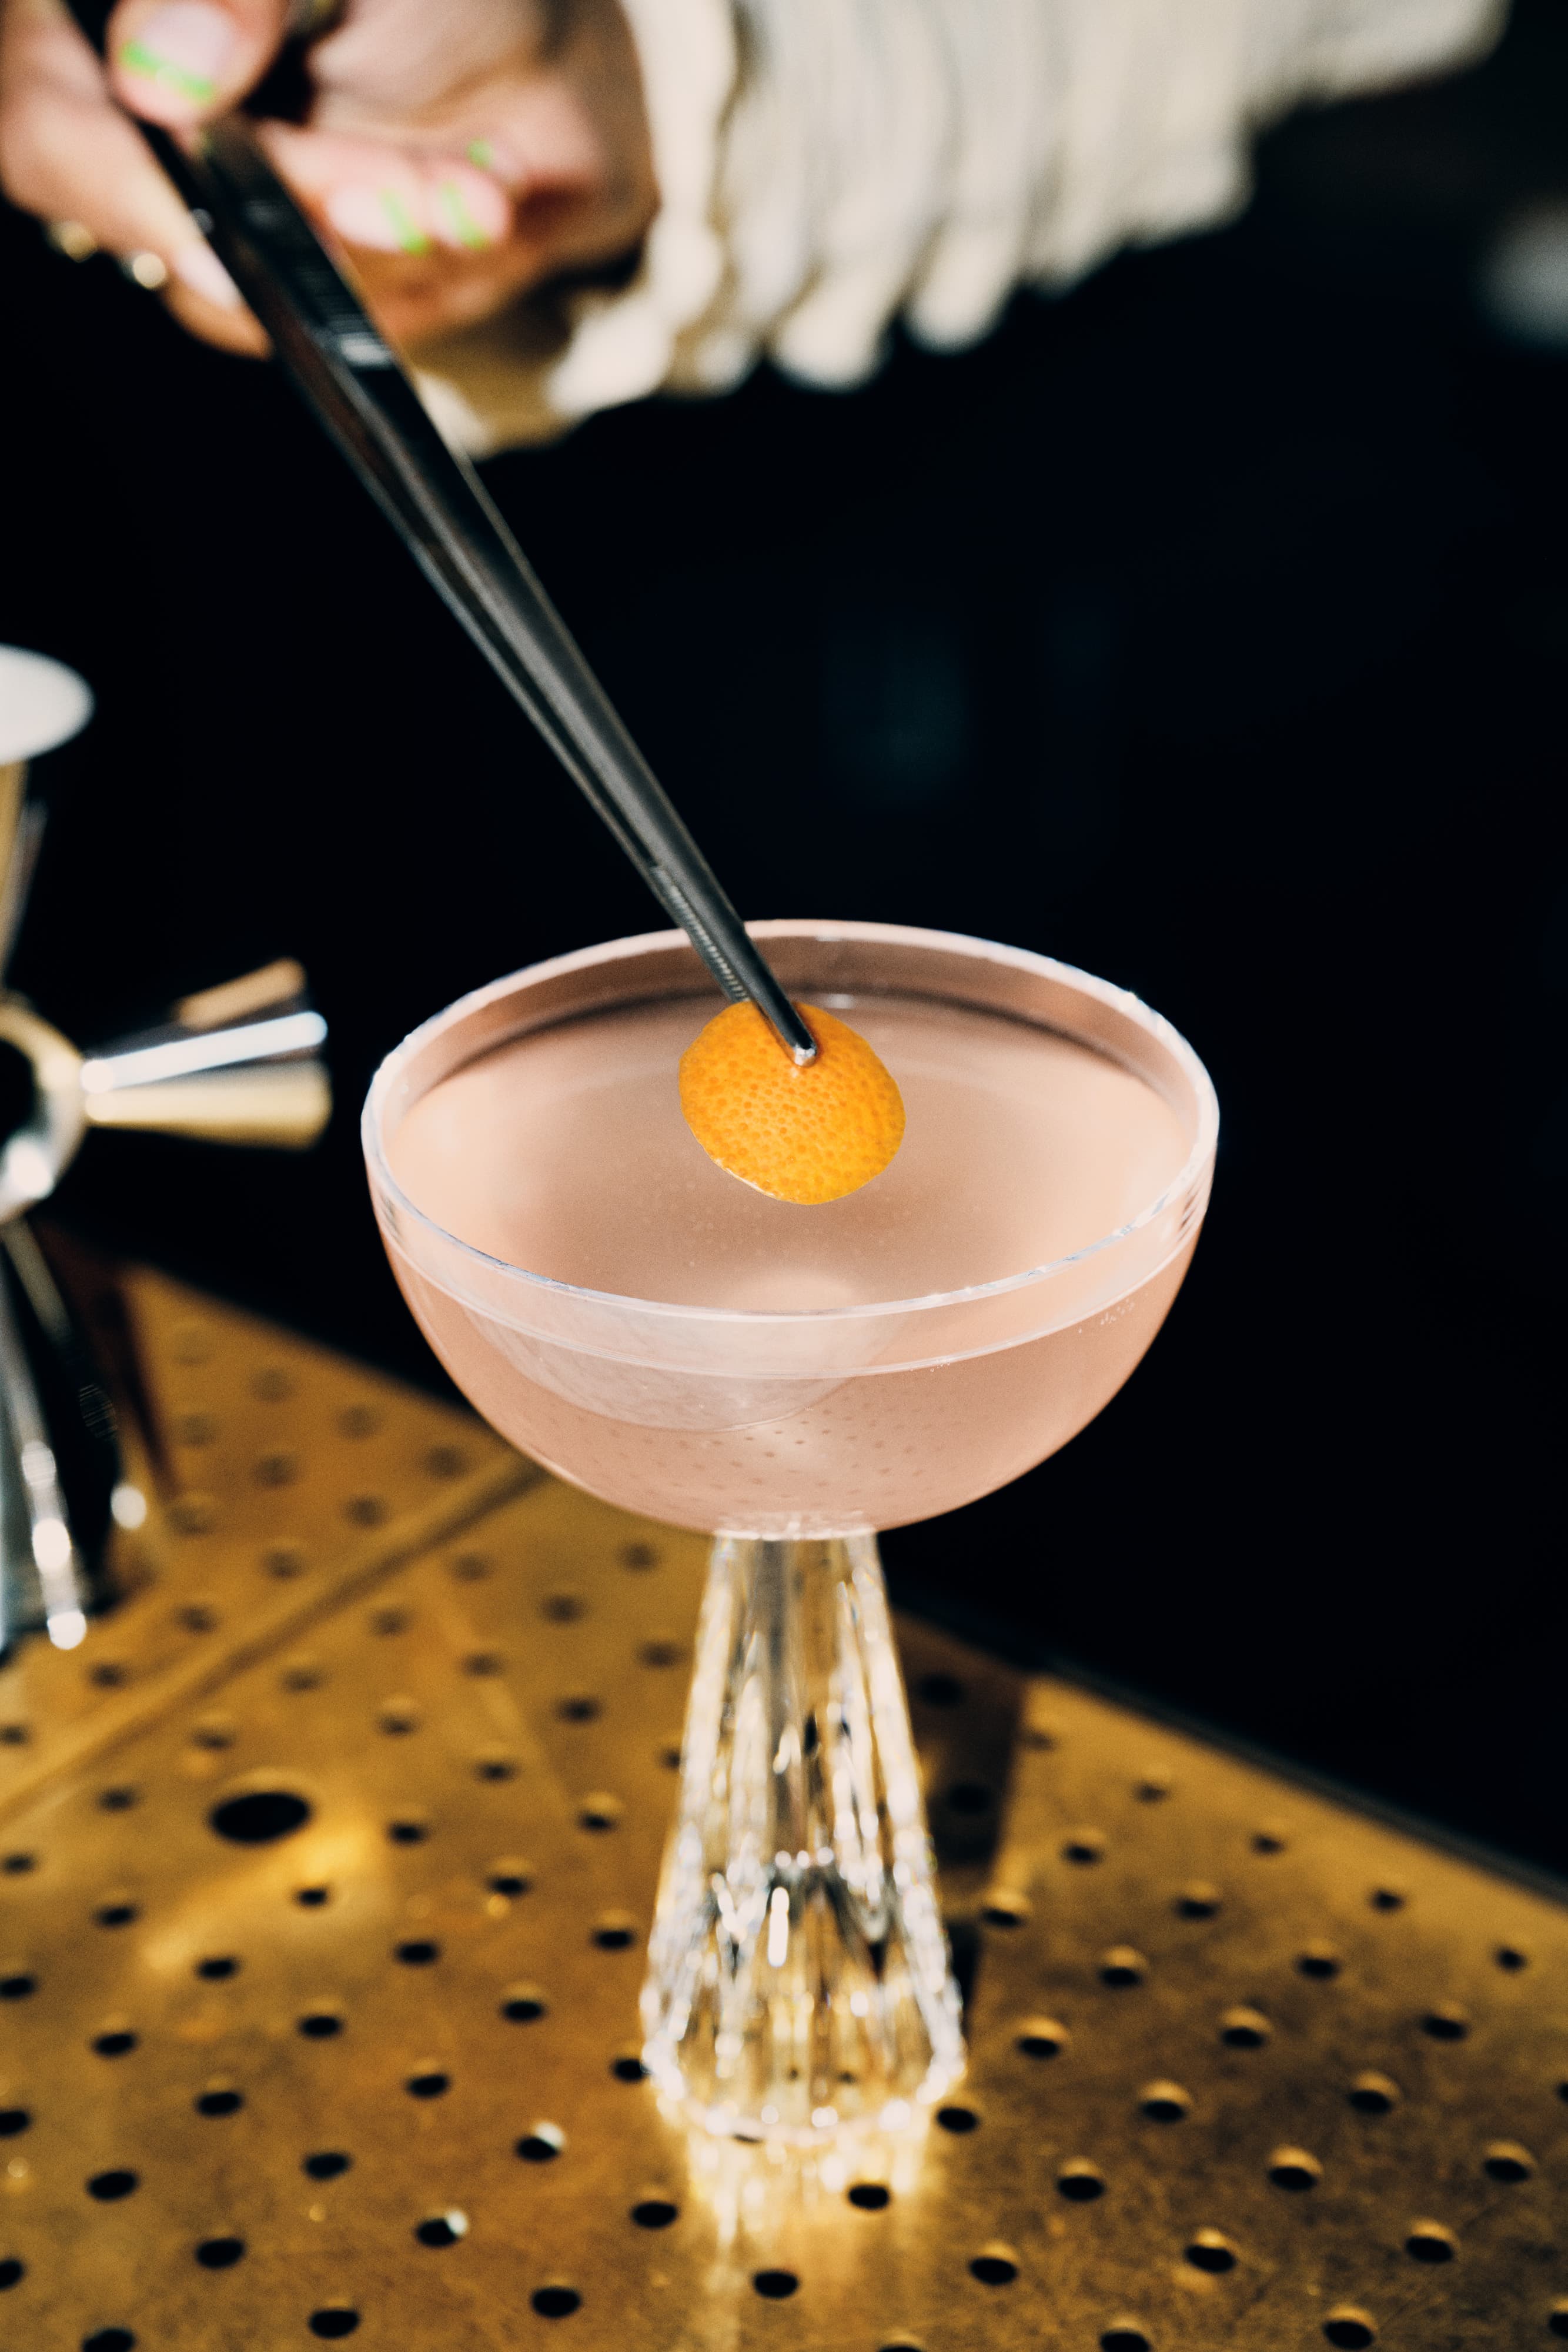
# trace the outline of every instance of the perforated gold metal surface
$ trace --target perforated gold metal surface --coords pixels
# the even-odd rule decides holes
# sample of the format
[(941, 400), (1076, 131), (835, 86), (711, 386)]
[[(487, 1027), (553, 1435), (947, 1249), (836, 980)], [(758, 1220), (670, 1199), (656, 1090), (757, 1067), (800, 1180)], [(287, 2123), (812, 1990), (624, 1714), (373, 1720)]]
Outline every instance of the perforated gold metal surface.
[(1568, 2336), (1568, 1918), (1550, 1902), (1067, 1685), (1033, 1684), (915, 1625), (902, 1628), (949, 1912), (975, 1969), (971, 2076), (920, 2146), (868, 2146), (804, 2170), (753, 2149), (685, 2147), (637, 2078), (635, 2003), (704, 1561), (702, 1543), (622, 1516), (536, 1474), (476, 1423), (149, 1275), (131, 1293), (177, 1485), (144, 1546), (141, 1588), (73, 1654), (31, 1649), (0, 1674), (0, 2310), (6, 2352), (276, 2352), (351, 2336), (369, 2352), (478, 2352), (558, 2343), (590, 2352), (844, 2352), (1318, 2347), (1511, 2347)]

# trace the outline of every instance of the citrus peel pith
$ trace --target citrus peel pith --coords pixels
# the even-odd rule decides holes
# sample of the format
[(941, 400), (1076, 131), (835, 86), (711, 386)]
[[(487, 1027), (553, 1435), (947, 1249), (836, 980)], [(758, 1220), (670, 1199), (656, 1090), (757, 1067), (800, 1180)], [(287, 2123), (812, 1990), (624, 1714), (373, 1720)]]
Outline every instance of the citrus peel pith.
[(868, 1043), (836, 1016), (806, 1003), (798, 1006), (820, 1049), (811, 1063), (798, 1066), (755, 1004), (741, 1002), (728, 1006), (708, 1024), (682, 1056), (679, 1076), (681, 1108), (698, 1143), (725, 1171), (775, 1198), (802, 1205), (820, 1204), (842, 1197), (869, 1181), (891, 1162), (904, 1136), (904, 1108), (896, 1085)]

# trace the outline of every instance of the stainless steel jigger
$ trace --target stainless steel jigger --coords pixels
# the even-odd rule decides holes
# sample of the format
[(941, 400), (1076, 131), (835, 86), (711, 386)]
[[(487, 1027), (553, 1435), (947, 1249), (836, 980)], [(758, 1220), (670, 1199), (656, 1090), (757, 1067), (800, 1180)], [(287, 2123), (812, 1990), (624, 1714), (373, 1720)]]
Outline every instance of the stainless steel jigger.
[(146, 1498), (124, 1479), (111, 1404), (26, 1217), (52, 1192), (91, 1127), (133, 1128), (216, 1141), (297, 1149), (314, 1141), (331, 1114), (330, 1085), (317, 1052), (327, 1034), (298, 965), (287, 960), (183, 1001), (161, 1026), (85, 1055), (3, 984), (45, 822), (43, 772), (33, 763), (76, 735), (92, 715), (92, 695), (75, 673), (39, 656), (0, 646), (0, 1081), (10, 1079), (11, 1111), (0, 1124), (0, 1654), (20, 1634), (42, 1629), (61, 1648), (81, 1642), (89, 1615), (110, 1597), (110, 1551), (114, 1527), (134, 1528), (146, 1517)]

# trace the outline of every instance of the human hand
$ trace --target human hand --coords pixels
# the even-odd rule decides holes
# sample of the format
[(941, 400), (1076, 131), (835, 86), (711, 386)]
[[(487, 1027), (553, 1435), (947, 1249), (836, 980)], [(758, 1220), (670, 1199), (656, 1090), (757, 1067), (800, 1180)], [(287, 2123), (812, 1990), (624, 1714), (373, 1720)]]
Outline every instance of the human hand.
[[(300, 121), (258, 126), (271, 156), (326, 236), (347, 250), (378, 322), (392, 340), (409, 344), (488, 316), (544, 279), (607, 262), (636, 247), (657, 206), (636, 53), (615, 0), (349, 0), (328, 31), (302, 54), (307, 93)], [(78, 222), (99, 246), (123, 257), (151, 252), (166, 267), (169, 304), (193, 332), (233, 350), (264, 350), (262, 332), (120, 108), (183, 134), (233, 108), (261, 82), (290, 27), (289, 0), (123, 0), (110, 20), (106, 69), (58, 0), (0, 0), (0, 181), (16, 203), (49, 219)]]

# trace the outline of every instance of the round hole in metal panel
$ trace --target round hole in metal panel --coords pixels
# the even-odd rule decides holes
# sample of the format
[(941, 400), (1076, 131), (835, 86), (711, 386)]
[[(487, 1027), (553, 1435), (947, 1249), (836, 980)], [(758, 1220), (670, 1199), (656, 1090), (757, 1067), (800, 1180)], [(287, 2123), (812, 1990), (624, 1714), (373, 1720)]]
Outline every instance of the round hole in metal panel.
[(511, 1898), (519, 1896), (530, 1891), (533, 1881), (533, 1873), (530, 1865), (522, 1858), (515, 1856), (503, 1856), (493, 1863), (486, 1875), (486, 1885), (491, 1893)]
[(431, 2068), (414, 2072), (405, 2079), (404, 2088), (410, 2095), (424, 2101), (444, 2095), (450, 2087), (450, 2075), (441, 2069)]
[(375, 1434), (382, 1425), (382, 1416), (374, 1407), (363, 1403), (348, 1406), (339, 1414), (337, 1424), (340, 1433), (349, 1440), (359, 1441)]
[(117, 1812), (131, 1810), (139, 1801), (139, 1791), (134, 1788), (123, 1785), (107, 1787), (99, 1792), (97, 1801), (99, 1807), (106, 1811)]
[(620, 1823), (623, 1810), (621, 1801), (611, 1792), (596, 1791), (585, 1797), (579, 1810), (578, 1818), (580, 1825), (586, 1830), (600, 1832), (611, 1831)]
[(1287, 1834), (1281, 1825), (1274, 1823), (1264, 1823), (1256, 1830), (1251, 1840), (1252, 1850), (1257, 1854), (1267, 1857), (1276, 1856), (1287, 1851), (1289, 1842)]
[(619, 1912), (609, 1912), (600, 1916), (591, 1931), (591, 1941), (597, 1948), (609, 1951), (618, 1951), (629, 1948), (636, 1943), (638, 1933), (637, 1923), (631, 1915)]
[(562, 1624), (577, 1622), (586, 1614), (586, 1601), (575, 1592), (562, 1591), (545, 1596), (539, 1605), (541, 1614), (548, 1622)]
[(462, 1671), (471, 1676), (480, 1678), (495, 1677), (504, 1674), (507, 1661), (501, 1653), (495, 1651), (476, 1651), (466, 1655), (462, 1662)]
[(361, 2324), (359, 2311), (346, 2305), (332, 2305), (319, 2307), (309, 2314), (307, 2324), (311, 2334), (324, 2340), (337, 2340), (354, 2334)]
[(1296, 1965), (1298, 1973), (1311, 1979), (1329, 1980), (1340, 1975), (1343, 1963), (1337, 1951), (1326, 1943), (1315, 1942), (1305, 1947), (1298, 1956)]
[(1515, 1973), (1521, 1972), (1530, 1965), (1530, 1956), (1525, 1950), (1516, 1945), (1502, 1945), (1496, 1949), (1493, 1956), (1496, 1965), (1505, 1972)]
[(1219, 1889), (1209, 1882), (1196, 1881), (1184, 1887), (1175, 1899), (1174, 1907), (1178, 1916), (1190, 1920), (1202, 1920), (1215, 1917), (1221, 1908), (1222, 1897)]
[(465, 1551), (455, 1556), (451, 1564), (451, 1572), (457, 1580), (473, 1582), (486, 1580), (491, 1572), (491, 1563), (486, 1555), (473, 1551)]
[(1131, 1989), (1141, 1985), (1147, 1978), (1149, 1964), (1145, 1956), (1127, 1945), (1110, 1948), (1102, 1957), (1099, 1971), (1102, 1982), (1111, 1989)]
[(1360, 2307), (1342, 2305), (1330, 2312), (1323, 2323), (1322, 2333), (1329, 2343), (1336, 2347), (1338, 2352), (1364, 2352), (1376, 2342), (1377, 2329), (1370, 2315)]
[(1405, 2251), (1415, 2260), (1424, 2264), (1439, 2265), (1452, 2262), (1458, 2251), (1458, 2239), (1452, 2230), (1435, 2221), (1422, 2220), (1413, 2223), (1405, 2240)]
[(443, 1948), (436, 1941), (423, 1937), (401, 1940), (393, 1948), (392, 1957), (402, 1964), (413, 1967), (421, 1967), (433, 1965), (440, 1960)]
[(1549, 2331), (1558, 2337), (1568, 2338), (1568, 2299), (1563, 2299), (1556, 2303), (1548, 2315), (1547, 2324)]
[(1158, 2079), (1146, 2084), (1138, 2095), (1138, 2105), (1145, 2117), (1162, 2124), (1169, 2124), (1182, 2120), (1191, 2112), (1192, 2097), (1183, 2086), (1171, 2080)]
[(588, 1723), (597, 1719), (602, 1710), (600, 1700), (591, 1694), (579, 1692), (566, 1695), (556, 1702), (555, 1713), (561, 1721), (577, 1724)]
[(1240, 2050), (1255, 2050), (1263, 2046), (1273, 2032), (1270, 2022), (1260, 2011), (1245, 2005), (1238, 2005), (1223, 2012), (1219, 2023), (1219, 2038), (1227, 2047)]
[(956, 2136), (965, 2136), (977, 2130), (980, 2120), (978, 2113), (971, 2106), (961, 2104), (949, 2104), (936, 2110), (935, 2120), (943, 2130)]
[(198, 1960), (194, 1966), (194, 1973), (201, 1980), (213, 1982), (231, 1979), (239, 1973), (242, 1964), (237, 1957), (230, 1955), (212, 1955)]
[(991, 2286), (1009, 2285), (1018, 2278), (1019, 2266), (1017, 2253), (1011, 2247), (998, 2242), (991, 2242), (972, 2258), (968, 2265), (971, 2275), (982, 2284)]
[(1103, 2331), (1099, 2338), (1100, 2352), (1152, 2352), (1152, 2340), (1145, 2331), (1134, 2322), (1124, 2320), (1115, 2322)]
[(1395, 1884), (1385, 1883), (1371, 1890), (1367, 1898), (1372, 1908), (1382, 1913), (1393, 1913), (1404, 1908), (1408, 1899), (1407, 1889)]
[(293, 1900), (301, 1907), (314, 1909), (325, 1907), (330, 1902), (330, 1888), (325, 1885), (316, 1884), (302, 1886), (295, 1890)]
[(499, 2005), (499, 2013), (507, 2022), (521, 2023), (537, 2021), (548, 2014), (548, 2004), (541, 1988), (530, 1983), (519, 1983), (507, 1988)]
[(1346, 2095), (1349, 2104), (1360, 2113), (1370, 2115), (1385, 2115), (1399, 2104), (1403, 2095), (1397, 2084), (1390, 2077), (1375, 2070), (1365, 2070), (1354, 2077)]
[(261, 1555), (261, 1565), (265, 1573), (279, 1580), (290, 1580), (305, 1573), (308, 1561), (303, 1549), (297, 1544), (280, 1543), (266, 1547)]
[(467, 2234), (469, 2227), (468, 2217), (459, 2209), (453, 2208), (427, 2216), (414, 2226), (413, 2233), (418, 2242), (428, 2248), (438, 2249), (451, 2246)]
[(383, 1637), (396, 1636), (406, 1631), (411, 1621), (407, 1609), (393, 1605), (379, 1607), (371, 1612), (368, 1622), (371, 1632), (376, 1635)]
[(640, 2084), (647, 2079), (647, 2070), (639, 2055), (629, 2052), (616, 2055), (611, 2062), (610, 2072), (615, 2080), (629, 2084)]
[(336, 2038), (344, 2032), (345, 2021), (340, 2012), (322, 2006), (311, 2009), (301, 2014), (297, 2021), (297, 2032), (305, 2038), (320, 2041)]
[(634, 1571), (644, 1571), (653, 1569), (659, 1564), (660, 1555), (655, 1547), (646, 1542), (637, 1541), (628, 1543), (622, 1547), (619, 1557), (622, 1567)]
[(1457, 2003), (1446, 2002), (1434, 2005), (1424, 2013), (1420, 2021), (1422, 2031), (1432, 2039), (1447, 2042), (1454, 2042), (1467, 2038), (1471, 2028), (1469, 2012)]
[(18, 2137), (31, 2126), (32, 2120), (31, 2111), (20, 2106), (0, 2107), (0, 2138)]
[(28, 1727), (23, 1722), (13, 1720), (0, 1725), (0, 1744), (20, 1747), (26, 1744), (30, 1736)]
[(516, 2142), (514, 2152), (520, 2160), (532, 2164), (550, 2163), (564, 2151), (566, 2144), (565, 2134), (553, 2123), (544, 2122), (537, 2124)]
[(312, 2179), (322, 2181), (337, 2179), (351, 2168), (352, 2158), (346, 2153), (335, 2150), (322, 2150), (307, 2155), (302, 2160), (301, 2169)]
[(37, 1867), (37, 1858), (34, 1853), (17, 1851), (7, 1853), (0, 1864), (0, 1869), (7, 1875), (27, 1874)]
[(92, 2331), (81, 2339), (81, 2352), (134, 2352), (137, 2339), (133, 2331), (123, 2326), (112, 2326)]
[(516, 1777), (519, 1769), (517, 1759), (506, 1751), (491, 1749), (484, 1751), (476, 1758), (473, 1768), (476, 1777), (484, 1782), (497, 1783), (508, 1781)]
[(1060, 1849), (1063, 1859), (1080, 1865), (1092, 1864), (1101, 1861), (1104, 1856), (1106, 1843), (1103, 1833), (1092, 1828), (1084, 1827), (1071, 1831)]
[(99, 1905), (93, 1913), (94, 1921), (101, 1927), (111, 1929), (133, 1924), (140, 1916), (139, 1906), (126, 1897), (117, 1895)]
[(0, 2291), (9, 2290), (18, 2284), (26, 2273), (26, 2266), (21, 2258), (7, 2256), (0, 2259)]
[(106, 2058), (114, 2058), (131, 2053), (138, 2046), (139, 2036), (128, 2028), (115, 2026), (104, 2029), (92, 2040), (91, 2046), (96, 2053)]
[(883, 2210), (891, 2201), (891, 2192), (883, 2183), (872, 2181), (861, 2181), (852, 2185), (847, 2191), (848, 2201), (858, 2210), (871, 2211)]
[(630, 2209), (630, 2218), (638, 2227), (649, 2230), (662, 2230), (670, 2226), (679, 2218), (679, 2206), (670, 2199), (656, 2195), (642, 2199)]
[(1056, 2186), (1060, 2195), (1072, 2202), (1093, 2202), (1104, 2194), (1106, 2185), (1103, 2176), (1097, 2167), (1083, 2159), (1073, 2159), (1061, 2167), (1057, 2174)]
[(0, 1975), (0, 2000), (15, 2000), (29, 1998), (37, 1989), (37, 1978), (29, 1971), (13, 1970)]
[(125, 2168), (110, 2168), (89, 2177), (85, 2185), (87, 2193), (96, 2200), (102, 2202), (118, 2202), (133, 2193), (140, 2185), (140, 2177), (135, 2171)]
[(1491, 2180), (1505, 2184), (1517, 2184), (1530, 2179), (1537, 2168), (1535, 2158), (1528, 2149), (1517, 2142), (1497, 2141), (1488, 2145), (1482, 2158), (1482, 2169)]
[(1021, 1892), (1003, 1886), (989, 1889), (982, 1902), (979, 1915), (986, 1925), (1003, 1929), (1014, 1929), (1026, 1926), (1031, 1916), (1031, 1904)]
[(1209, 2274), (1224, 2274), (1235, 2268), (1239, 2258), (1234, 2243), (1219, 2231), (1210, 2227), (1197, 2230), (1183, 2249), (1184, 2258), (1191, 2266)]
[(245, 2104), (244, 2095), (235, 2088), (225, 2086), (213, 2086), (198, 2095), (193, 2101), (194, 2111), (205, 2117), (216, 2118), (230, 2116), (241, 2110)]
[(582, 2298), (578, 2290), (565, 2284), (549, 2284), (536, 2289), (530, 2297), (531, 2307), (538, 2315), (553, 2319), (570, 2316), (580, 2308)]
[(1032, 2017), (1023, 2021), (1015, 2035), (1015, 2047), (1019, 2053), (1032, 2060), (1054, 2059), (1069, 2047), (1071, 2038), (1069, 2029), (1056, 2020), (1046, 2017)]
[(401, 1695), (385, 1701), (377, 1712), (376, 1720), (378, 1728), (386, 1736), (398, 1738), (410, 1736), (420, 1729), (423, 1719), (421, 1710), (412, 1699)]
[(423, 1843), (429, 1837), (431, 1829), (430, 1818), (423, 1814), (403, 1812), (392, 1818), (387, 1824), (386, 1834), (389, 1842), (402, 1845), (412, 1845)]
[(1274, 2186), (1293, 2192), (1302, 2192), (1314, 2188), (1322, 2177), (1322, 2167), (1316, 2158), (1298, 2147), (1287, 2145), (1276, 2148), (1269, 2157), (1266, 2168), (1269, 2179)]
[(203, 2267), (211, 2270), (219, 2270), (232, 2267), (243, 2258), (246, 2251), (246, 2242), (237, 2236), (225, 2234), (200, 2241), (193, 2250), (194, 2259)]
[(208, 1814), (208, 1824), (217, 1835), (231, 1843), (250, 1846), (273, 1843), (298, 1831), (312, 1818), (312, 1807), (298, 1792), (284, 1788), (264, 1788), (246, 1790), (221, 1801)]
[(755, 2293), (768, 2300), (784, 2300), (793, 2296), (800, 2285), (799, 2274), (788, 2269), (771, 2267), (759, 2270), (751, 2275)]

